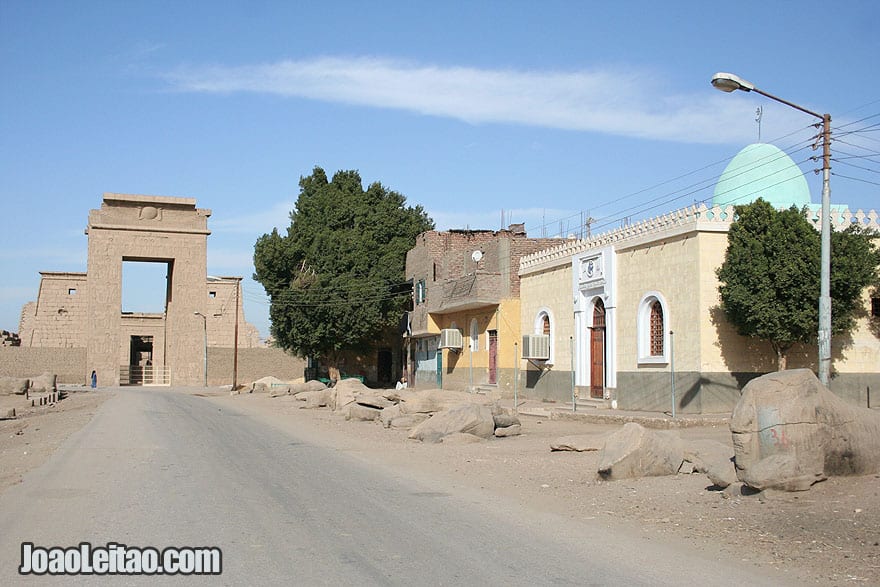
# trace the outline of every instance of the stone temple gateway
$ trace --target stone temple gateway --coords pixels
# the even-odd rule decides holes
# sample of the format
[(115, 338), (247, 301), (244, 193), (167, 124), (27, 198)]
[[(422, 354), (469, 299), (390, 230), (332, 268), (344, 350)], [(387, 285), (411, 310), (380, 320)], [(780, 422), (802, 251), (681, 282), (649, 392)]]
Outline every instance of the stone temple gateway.
[[(244, 322), (239, 277), (208, 277), (206, 263), (209, 209), (196, 208), (196, 199), (188, 198), (104, 193), (102, 208), (90, 211), (86, 233), (88, 237), (87, 273), (43, 272), (38, 299), (23, 308), (20, 332), (22, 347), (42, 347), (86, 350), (81, 381), (87, 382), (93, 369), (101, 386), (131, 383), (189, 385), (201, 385), (205, 382), (208, 347), (259, 347), (259, 337), (255, 327)], [(167, 269), (164, 313), (130, 313), (122, 311), (123, 265), (127, 262), (144, 262), (164, 265)]]

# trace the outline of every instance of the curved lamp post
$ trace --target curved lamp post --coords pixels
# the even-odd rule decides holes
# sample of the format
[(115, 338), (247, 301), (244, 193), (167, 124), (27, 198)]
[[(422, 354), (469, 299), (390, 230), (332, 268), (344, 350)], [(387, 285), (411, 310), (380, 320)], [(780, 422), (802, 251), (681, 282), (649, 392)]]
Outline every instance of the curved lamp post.
[(828, 386), (831, 361), (831, 319), (830, 268), (830, 152), (831, 118), (830, 114), (820, 114), (758, 89), (755, 85), (731, 73), (719, 72), (714, 75), (711, 82), (714, 87), (728, 93), (737, 90), (748, 92), (752, 91), (822, 120), (823, 166), (823, 183), (821, 207), (821, 265), (818, 340), (818, 377), (824, 385)]
[(204, 386), (207, 387), (208, 376), (207, 363), (207, 332), (206, 327), (207, 319), (205, 315), (198, 311), (194, 311), (194, 315), (200, 316), (203, 320), (204, 332)]

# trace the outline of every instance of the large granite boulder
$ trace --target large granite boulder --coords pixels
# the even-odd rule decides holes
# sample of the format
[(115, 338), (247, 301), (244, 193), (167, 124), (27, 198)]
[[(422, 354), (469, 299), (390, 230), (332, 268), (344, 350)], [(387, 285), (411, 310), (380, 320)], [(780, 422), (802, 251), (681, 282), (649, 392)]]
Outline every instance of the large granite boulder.
[(694, 470), (707, 475), (714, 485), (720, 488), (726, 488), (737, 481), (736, 471), (733, 463), (734, 451), (732, 446), (712, 440), (704, 439), (688, 441), (684, 449), (684, 458), (686, 462), (692, 463)]
[(395, 404), (384, 408), (383, 408), (380, 414), (379, 419), (385, 428), (389, 428), (393, 419), (403, 416), (399, 404)]
[(333, 388), (336, 393), (336, 398), (335, 411), (340, 412), (344, 412), (349, 405), (356, 402), (356, 396), (362, 393), (366, 393), (370, 391), (358, 378), (349, 378), (338, 381)]
[(309, 391), (317, 391), (328, 388), (325, 384), (317, 380), (310, 380), (310, 381), (291, 384), (289, 387), (289, 393), (295, 395), (302, 392)]
[(748, 382), (733, 413), (730, 424), (732, 434), (737, 478), (748, 486), (759, 490), (771, 488), (792, 491), (807, 490), (813, 483), (834, 475), (860, 475), (880, 472), (880, 413), (850, 404), (839, 398), (822, 385), (810, 370), (798, 369), (767, 374)]
[(458, 405), (436, 413), (413, 429), (408, 437), (426, 442), (439, 442), (443, 437), (459, 432), (470, 434), (483, 438), (488, 438), (493, 436), (495, 429), (493, 415), (490, 408), (483, 405), (470, 403)]
[(630, 422), (607, 437), (599, 458), (598, 473), (603, 479), (612, 480), (650, 476), (677, 475), (684, 458), (684, 452), (681, 440), (676, 432), (652, 430), (645, 428), (639, 424)]
[(387, 428), (405, 430), (409, 430), (419, 425), (430, 417), (428, 414), (418, 413), (416, 414), (404, 415), (392, 418), (389, 422)]
[(397, 403), (387, 398), (385, 394), (382, 390), (377, 390), (367, 389), (369, 390), (359, 392), (354, 395), (355, 402), (360, 405), (372, 407), (380, 410), (396, 404)]
[(56, 381), (57, 383), (57, 378), (56, 374), (49, 373), (45, 373), (30, 380), (29, 393), (53, 393), (57, 390)]
[(363, 421), (375, 421), (379, 419), (382, 410), (377, 408), (356, 403), (352, 403), (345, 409), (343, 413), (346, 420)]
[(430, 389), (418, 391), (407, 390), (399, 395), (402, 414), (427, 413), (439, 412), (455, 406), (466, 403), (485, 404), (491, 402), (486, 396), (451, 390)]
[(336, 402), (336, 393), (334, 389), (330, 388), (326, 388), (321, 390), (300, 392), (295, 396), (297, 400), (305, 401), (305, 405), (300, 407), (304, 409), (312, 409), (326, 407), (333, 407)]
[(21, 378), (2, 376), (0, 379), (0, 395), (24, 395), (28, 392), (29, 380), (26, 378)]

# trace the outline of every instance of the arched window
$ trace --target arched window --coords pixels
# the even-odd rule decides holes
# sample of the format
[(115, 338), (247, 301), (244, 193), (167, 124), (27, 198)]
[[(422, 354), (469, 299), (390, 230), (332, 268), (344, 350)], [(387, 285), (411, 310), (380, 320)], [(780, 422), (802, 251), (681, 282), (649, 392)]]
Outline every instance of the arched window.
[(547, 361), (548, 364), (553, 364), (554, 360), (554, 344), (553, 344), (555, 329), (555, 323), (551, 311), (547, 308), (541, 308), (536, 315), (534, 323), (533, 332), (535, 334), (545, 335), (549, 337), (549, 358)]
[(479, 351), (479, 325), (478, 320), (475, 318), (471, 320), (470, 325), (471, 352)]
[(664, 323), (662, 306), (659, 301), (655, 300), (651, 305), (650, 315), (649, 350), (651, 356), (663, 356), (664, 346)]
[(658, 292), (650, 292), (644, 295), (639, 305), (637, 331), (638, 341), (638, 363), (668, 363), (668, 341), (669, 319), (668, 307), (662, 295)]

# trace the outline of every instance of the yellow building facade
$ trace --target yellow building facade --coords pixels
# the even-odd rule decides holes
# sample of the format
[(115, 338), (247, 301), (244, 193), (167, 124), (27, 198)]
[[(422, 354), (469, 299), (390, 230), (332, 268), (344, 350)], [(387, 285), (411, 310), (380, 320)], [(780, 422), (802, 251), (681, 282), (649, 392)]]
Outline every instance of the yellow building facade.
[[(716, 270), (724, 262), (728, 231), (735, 213), (732, 207), (700, 205), (655, 218), (584, 241), (572, 242), (523, 258), (520, 270), (523, 332), (537, 335), (549, 330), (551, 351), (549, 360), (524, 360), (522, 386), (526, 396), (565, 402), (574, 396), (624, 409), (670, 412), (710, 413), (728, 412), (735, 405), (743, 385), (753, 377), (775, 370), (777, 360), (768, 343), (738, 335), (721, 313)], [(852, 334), (832, 340), (834, 352), (831, 390), (855, 403), (867, 406), (869, 388), (880, 389), (880, 321), (870, 315), (878, 304), (867, 290), (863, 296), (864, 310)], [(816, 347), (800, 346), (790, 350), (788, 368), (816, 368)], [(854, 221), (878, 230), (877, 213), (838, 214), (833, 221), (838, 231)], [(545, 316), (551, 321), (547, 330)]]

